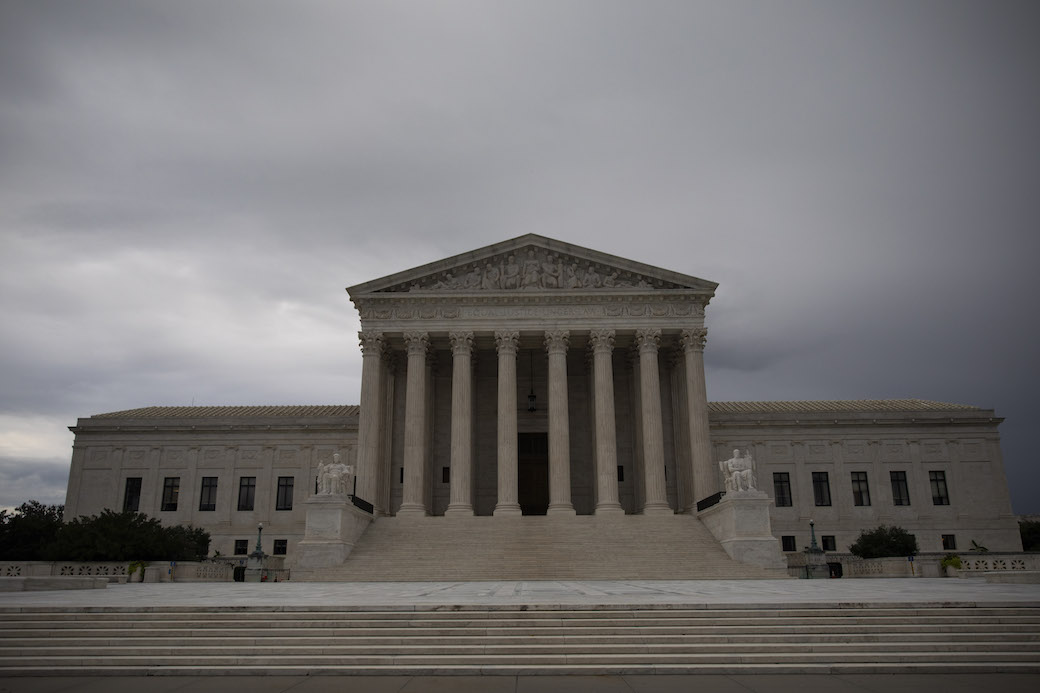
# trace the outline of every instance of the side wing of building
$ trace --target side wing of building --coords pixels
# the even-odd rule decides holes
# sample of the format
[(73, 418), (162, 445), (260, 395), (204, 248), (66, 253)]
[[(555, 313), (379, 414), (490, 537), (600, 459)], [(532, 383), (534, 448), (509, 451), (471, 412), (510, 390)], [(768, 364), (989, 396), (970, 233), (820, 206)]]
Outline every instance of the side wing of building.
[(314, 492), (317, 465), (338, 452), (346, 463), (355, 464), (358, 406), (154, 407), (82, 417), (73, 428), (75, 438), (65, 510), (65, 520), (100, 513), (103, 509), (138, 511), (169, 524), (190, 524), (211, 532), (211, 553), (243, 555), (254, 548), (258, 522), (264, 523), (263, 541), (265, 553), (290, 555), (304, 532), (305, 518), (301, 503)]
[(967, 551), (974, 542), (993, 551), (1022, 551), (1017, 519), (1012, 511), (997, 427), (1002, 420), (990, 409), (922, 400), (866, 400), (837, 402), (710, 402), (710, 427), (716, 459), (727, 459), (734, 449), (745, 449), (756, 459), (759, 488), (775, 499), (771, 514), (772, 531), (787, 551), (802, 551), (810, 542), (809, 520), (814, 520), (816, 535), (824, 550), (846, 551), (862, 531), (884, 524), (900, 526), (916, 536), (920, 551)]

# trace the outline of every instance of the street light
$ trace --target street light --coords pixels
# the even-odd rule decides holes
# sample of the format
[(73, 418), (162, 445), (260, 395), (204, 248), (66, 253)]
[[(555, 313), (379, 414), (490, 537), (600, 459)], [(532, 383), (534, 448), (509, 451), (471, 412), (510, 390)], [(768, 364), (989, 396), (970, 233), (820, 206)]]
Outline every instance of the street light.
[(806, 573), (806, 578), (813, 579), (813, 573), (817, 565), (822, 565), (823, 561), (823, 552), (819, 547), (816, 540), (815, 531), (815, 523), (813, 519), (810, 519), (809, 524), (810, 525), (811, 539), (810, 546), (805, 550), (806, 556), (806, 561), (805, 565)]
[(263, 555), (261, 539), (263, 527), (263, 523), (259, 522), (257, 526), (258, 530), (258, 537), (255, 549), (255, 553), (261, 556)]

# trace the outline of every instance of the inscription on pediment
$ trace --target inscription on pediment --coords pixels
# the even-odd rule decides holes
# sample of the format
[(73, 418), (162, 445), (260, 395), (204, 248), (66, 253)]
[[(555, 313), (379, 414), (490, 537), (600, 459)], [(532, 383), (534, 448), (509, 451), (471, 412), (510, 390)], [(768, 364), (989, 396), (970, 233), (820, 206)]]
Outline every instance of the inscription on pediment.
[(448, 270), (391, 286), (382, 290), (386, 292), (402, 292), (426, 290), (445, 291), (518, 291), (624, 289), (678, 289), (686, 287), (644, 275), (532, 246), (471, 263), (459, 265)]

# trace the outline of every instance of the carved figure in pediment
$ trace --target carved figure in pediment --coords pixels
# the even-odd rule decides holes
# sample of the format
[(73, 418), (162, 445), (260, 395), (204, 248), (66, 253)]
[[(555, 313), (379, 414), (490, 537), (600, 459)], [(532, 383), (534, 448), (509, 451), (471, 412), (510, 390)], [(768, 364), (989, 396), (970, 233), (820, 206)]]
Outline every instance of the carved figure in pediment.
[(561, 270), (556, 257), (548, 254), (545, 261), (542, 265), (542, 279), (541, 284), (543, 288), (550, 289), (561, 288)]
[(562, 282), (564, 287), (570, 289), (579, 288), (581, 285), (581, 281), (578, 275), (578, 268), (577, 264), (573, 263), (565, 266), (564, 265)]
[(500, 288), (500, 271), (495, 265), (488, 263), (485, 267), (481, 283), (481, 288), (485, 290), (494, 290)]
[(541, 264), (535, 255), (534, 250), (529, 250), (528, 255), (523, 264), (521, 284), (521, 288), (528, 289), (540, 287)]
[(602, 277), (598, 274), (593, 266), (589, 264), (583, 279), (583, 286), (586, 288), (598, 288), (602, 286)]
[(432, 285), (432, 289), (450, 289), (454, 288), (453, 284), (455, 281), (451, 272), (445, 272), (443, 279), (439, 280)]
[(462, 280), (462, 288), (469, 289), (477, 289), (481, 288), (482, 282), (482, 274), (479, 268), (475, 267), (472, 271), (465, 275)]
[(520, 289), (521, 268), (513, 255), (510, 255), (506, 264), (503, 269), (502, 284), (502, 289)]

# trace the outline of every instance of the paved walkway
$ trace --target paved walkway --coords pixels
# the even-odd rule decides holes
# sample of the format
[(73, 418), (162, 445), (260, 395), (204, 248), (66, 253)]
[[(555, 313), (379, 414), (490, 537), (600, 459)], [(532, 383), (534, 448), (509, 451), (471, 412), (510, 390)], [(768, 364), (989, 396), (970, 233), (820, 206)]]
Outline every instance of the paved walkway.
[(975, 693), (992, 690), (1008, 693), (1034, 693), (1040, 689), (1040, 675), (1012, 674), (883, 674), (792, 675), (591, 676), (411, 677), (270, 676), (252, 677), (231, 676), (221, 677), (88, 677), (84, 678), (42, 677), (0, 679), (0, 693), (221, 693), (238, 690), (254, 693), (617, 693), (688, 693), (695, 690), (710, 693), (927, 693), (934, 690), (949, 693)]
[(508, 606), (512, 605), (555, 606), (659, 604), (682, 605), (741, 605), (857, 603), (969, 603), (1040, 602), (1040, 584), (990, 584), (981, 579), (931, 579), (883, 578), (875, 579), (795, 580), (633, 581), (548, 581), (325, 583), (173, 583), (110, 585), (104, 590), (62, 590), (34, 592), (0, 592), (0, 607), (35, 606), (133, 606), (243, 606), (294, 607), (321, 606), (410, 608), (434, 606)]

